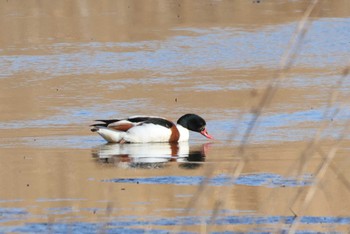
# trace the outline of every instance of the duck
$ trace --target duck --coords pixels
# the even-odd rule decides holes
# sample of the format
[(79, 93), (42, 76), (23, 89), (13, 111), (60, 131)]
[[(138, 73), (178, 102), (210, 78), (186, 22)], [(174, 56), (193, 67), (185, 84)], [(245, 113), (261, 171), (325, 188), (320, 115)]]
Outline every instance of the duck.
[(127, 143), (141, 143), (164, 142), (168, 142), (170, 143), (188, 141), (189, 139), (189, 131), (197, 132), (209, 139), (214, 139), (208, 132), (206, 128), (206, 121), (198, 115), (189, 113), (182, 116), (177, 120), (176, 124), (173, 122), (162, 117), (152, 116), (133, 116), (121, 119), (94, 120), (100, 123), (98, 123), (91, 125), (91, 131), (97, 133), (109, 143), (118, 143), (122, 144)]

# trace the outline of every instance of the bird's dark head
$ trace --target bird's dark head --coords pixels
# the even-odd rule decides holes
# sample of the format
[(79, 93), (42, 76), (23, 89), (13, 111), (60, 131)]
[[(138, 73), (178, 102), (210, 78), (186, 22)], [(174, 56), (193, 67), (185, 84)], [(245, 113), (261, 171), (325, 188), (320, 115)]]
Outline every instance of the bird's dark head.
[(208, 133), (206, 129), (206, 121), (201, 117), (195, 114), (186, 114), (179, 118), (178, 122), (176, 123), (192, 131), (201, 133), (204, 136), (210, 139), (212, 139), (214, 138), (210, 135)]

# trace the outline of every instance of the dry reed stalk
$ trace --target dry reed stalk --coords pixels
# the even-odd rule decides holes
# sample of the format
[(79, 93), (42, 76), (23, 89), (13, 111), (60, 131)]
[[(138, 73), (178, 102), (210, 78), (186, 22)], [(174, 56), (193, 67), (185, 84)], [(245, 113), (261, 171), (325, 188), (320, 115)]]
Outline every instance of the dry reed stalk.
[[(317, 0), (313, 0), (307, 8), (298, 24), (298, 25), (289, 42), (287, 48), (280, 61), (278, 70), (269, 83), (257, 107), (257, 108), (252, 109), (253, 117), (248, 126), (242, 138), (238, 151), (240, 158), (238, 164), (231, 163), (232, 172), (231, 179), (228, 183), (233, 186), (235, 181), (241, 174), (247, 162), (251, 159), (251, 155), (246, 155), (246, 147), (248, 146), (250, 138), (257, 126), (259, 118), (263, 114), (263, 110), (270, 104), (278, 89), (281, 83), (286, 77), (287, 73), (292, 66), (297, 56), (305, 36), (311, 23), (310, 16), (314, 10), (319, 1)], [(213, 174), (214, 168), (205, 173), (206, 180), (198, 187), (197, 191), (189, 203), (186, 210), (188, 214), (200, 199), (199, 198), (203, 195), (209, 180)], [(220, 209), (224, 206), (229, 194), (227, 193), (222, 193), (223, 195), (215, 203), (212, 214), (210, 218), (210, 224), (214, 223)]]
[[(331, 90), (323, 116), (323, 122), (316, 133), (314, 137), (313, 137), (300, 155), (299, 159), (296, 163), (301, 165), (295, 170), (296, 166), (295, 164), (291, 165), (288, 170), (286, 174), (287, 176), (293, 173), (293, 171), (297, 171), (296, 175), (303, 175), (309, 161), (318, 153), (326, 160), (326, 154), (322, 151), (321, 147), (322, 141), (322, 136), (325, 132), (325, 131), (331, 127), (332, 121), (329, 119), (334, 119), (338, 114), (341, 108), (335, 108), (334, 104), (336, 101), (339, 94), (339, 89), (342, 85), (348, 73), (343, 71), (343, 74)], [(303, 193), (304, 187), (299, 187), (297, 192), (293, 199), (289, 202), (287, 207), (289, 211), (291, 211), (296, 218), (299, 215), (294, 212), (292, 208), (299, 199)], [(342, 182), (350, 189), (350, 183), (339, 171), (335, 172), (342, 178)], [(272, 201), (276, 195), (276, 193), (271, 193), (271, 195), (266, 203), (267, 204)], [(317, 170), (311, 174), (317, 175), (324, 162), (321, 162)], [(331, 164), (330, 166), (335, 170), (337, 169)], [(280, 224), (282, 226), (282, 220)], [(346, 68), (344, 71), (348, 70)]]
[[(314, 0), (307, 8), (294, 33), (282, 58), (277, 72), (268, 85), (258, 105), (258, 107), (252, 110), (253, 117), (249, 124), (241, 141), (238, 152), (240, 156), (240, 159), (237, 165), (231, 164), (232, 172), (231, 179), (228, 183), (233, 186), (235, 181), (241, 174), (247, 162), (250, 160), (251, 156), (247, 155), (245, 151), (246, 148), (249, 143), (249, 139), (257, 125), (259, 119), (263, 112), (264, 108), (268, 106), (273, 98), (278, 89), (281, 82), (286, 78), (286, 74), (293, 64), (302, 44), (302, 42), (310, 25), (310, 16), (317, 4), (319, 0)], [(212, 177), (214, 169), (213, 169), (204, 175), (207, 179), (199, 186), (195, 195), (190, 201), (187, 207), (187, 213), (194, 207), (199, 200), (198, 198), (203, 194), (208, 183), (210, 177)], [(229, 194), (227, 193), (222, 193), (223, 195), (215, 203), (210, 221), (211, 224), (215, 223), (215, 220), (221, 207), (223, 207)]]
[[(325, 132), (325, 131), (331, 127), (332, 123), (331, 119), (333, 119), (338, 115), (340, 108), (335, 108), (335, 112), (331, 110), (334, 109), (334, 104), (336, 101), (339, 94), (339, 89), (342, 85), (347, 75), (345, 72), (343, 75), (338, 81), (336, 85), (331, 89), (330, 95), (328, 99), (326, 108), (323, 115), (323, 123), (318, 129), (315, 135), (310, 141), (306, 147), (301, 154), (298, 162), (300, 165), (297, 171), (297, 175), (301, 175), (304, 172), (308, 162), (313, 158), (313, 156), (321, 150), (320, 147), (322, 136)], [(292, 207), (298, 199), (303, 189), (301, 186), (298, 191), (297, 195), (290, 203), (289, 207)], [(293, 170), (294, 172), (295, 165), (292, 165), (287, 173), (287, 175), (291, 174)]]
[[(195, 193), (190, 200), (187, 205), (185, 211), (186, 209), (185, 216), (186, 216), (193, 212), (194, 210), (193, 208), (199, 203), (200, 199), (197, 199), (203, 196), (201, 195), (207, 192), (208, 185), (209, 182), (212, 177), (216, 167), (212, 166), (211, 166), (206, 169), (204, 180), (200, 183)], [(229, 137), (228, 144), (232, 144), (233, 140), (238, 133), (239, 132), (233, 130)], [(242, 118), (244, 113), (243, 112), (243, 111), (239, 113), (237, 118), (236, 119), (235, 117), (236, 121), (238, 127), (238, 124)], [(213, 209), (213, 215), (210, 217), (216, 217), (216, 215), (218, 214), (214, 213), (219, 211), (219, 209)], [(209, 232), (208, 228), (210, 228), (210, 226), (209, 226), (204, 227), (206, 228), (202, 227), (201, 228), (206, 230), (206, 234), (207, 233)], [(215, 206), (216, 207), (221, 207), (221, 203), (216, 201)], [(209, 225), (213, 223), (215, 220), (211, 218), (209, 222)], [(177, 229), (177, 233), (178, 232), (182, 229), (181, 228), (180, 226), (178, 231)], [(237, 128), (232, 128), (235, 129)]]
[[(298, 213), (303, 213), (306, 211), (320, 186), (323, 178), (328, 169), (332, 167), (332, 164), (335, 157), (338, 149), (344, 138), (349, 132), (350, 124), (350, 119), (346, 123), (344, 128), (340, 135), (339, 135), (335, 145), (334, 144), (326, 155), (320, 147), (319, 142), (320, 136), (322, 131), (319, 131), (319, 134), (315, 136), (315, 142), (319, 144), (313, 144), (312, 151), (312, 156), (315, 152), (323, 156), (324, 161), (320, 165), (316, 173), (313, 185), (308, 189), (302, 205), (301, 209)], [(329, 110), (333, 107), (339, 93), (338, 89), (333, 89), (330, 96), (328, 103), (327, 109)], [(301, 220), (302, 215), (297, 215), (289, 229), (288, 233), (294, 234), (296, 232)], [(348, 76), (350, 67), (346, 67), (343, 72), (343, 76), (339, 80), (336, 87), (340, 88), (347, 76)], [(348, 190), (350, 191), (350, 182), (342, 174), (337, 168), (333, 167), (333, 171), (334, 169), (338, 175), (341, 174), (343, 182)], [(291, 206), (295, 203), (297, 199), (293, 199)], [(335, 116), (338, 112), (339, 108), (337, 108), (338, 110), (333, 112)], [(324, 117), (327, 116), (326, 109)], [(296, 195), (299, 196), (301, 192)], [(307, 148), (306, 151), (310, 151)]]
[[(252, 157), (246, 154), (246, 148), (249, 144), (249, 140), (251, 136), (258, 124), (258, 121), (264, 110), (271, 102), (281, 83), (286, 77), (287, 73), (292, 66), (300, 50), (304, 38), (311, 24), (310, 15), (314, 10), (319, 1), (313, 0), (306, 10), (295, 31), (282, 58), (277, 72), (268, 85), (259, 103), (258, 107), (252, 110), (253, 116), (243, 137), (240, 144), (239, 149), (240, 160), (235, 166), (232, 162), (232, 171), (231, 180), (229, 184), (234, 186), (234, 182), (241, 174), (246, 164)], [(315, 178), (314, 185), (308, 191), (304, 200), (301, 211), (305, 211), (311, 202), (321, 184), (322, 179), (329, 167), (335, 171), (350, 192), (350, 182), (333, 164), (333, 159), (335, 158), (337, 150), (345, 134), (348, 133), (348, 128), (350, 125), (350, 121), (336, 143), (326, 155), (320, 148), (321, 137), (325, 130), (331, 125), (331, 121), (325, 121), (301, 155), (300, 160), (300, 167), (298, 171), (299, 176), (304, 171), (308, 160), (312, 158), (315, 153), (322, 155), (324, 160), (319, 166), (315, 174)], [(343, 70), (343, 75), (331, 92), (323, 117), (324, 120), (328, 120), (336, 117), (341, 108), (336, 108), (335, 112), (333, 107), (339, 93), (337, 88), (341, 87), (345, 78), (349, 74), (350, 66)], [(223, 195), (215, 203), (209, 224), (214, 224), (220, 209), (224, 206), (229, 193), (222, 193)], [(296, 195), (288, 209), (296, 216), (289, 230), (289, 233), (295, 233), (302, 217), (295, 213), (291, 208), (295, 203), (300, 195), (303, 188)], [(189, 210), (195, 206), (198, 199), (204, 192), (209, 179), (207, 179), (199, 186), (195, 196), (191, 200), (187, 209)], [(206, 178), (212, 177), (213, 173), (213, 169), (205, 174)]]
[(108, 192), (104, 195), (106, 196), (108, 201), (106, 205), (105, 212), (105, 216), (107, 219), (107, 221), (103, 223), (104, 224), (100, 227), (99, 232), (101, 234), (107, 233), (108, 231), (108, 222), (109, 222), (113, 212), (113, 208), (116, 207), (115, 202), (110, 197), (111, 194), (115, 194), (113, 192), (113, 187), (110, 185), (107, 190)]
[[(313, 0), (310, 4), (306, 10), (290, 40), (286, 50), (280, 61), (279, 67), (275, 75), (270, 82), (267, 87), (258, 105), (258, 107), (252, 110), (253, 117), (248, 126), (244, 134), (240, 144), (238, 154), (239, 152), (240, 159), (237, 165), (231, 164), (232, 172), (231, 179), (228, 183), (233, 186), (238, 177), (241, 175), (246, 164), (251, 159), (251, 155), (246, 155), (246, 149), (249, 143), (249, 139), (257, 126), (259, 118), (263, 114), (263, 110), (270, 104), (277, 91), (279, 87), (281, 82), (286, 78), (287, 73), (292, 66), (297, 56), (301, 46), (304, 38), (311, 24), (310, 17), (318, 2), (318, 0)], [(211, 223), (214, 223), (218, 213), (219, 209), (224, 206), (229, 194), (227, 193), (222, 193), (223, 195), (216, 201), (216, 205), (214, 208), (211, 219)]]
[[(317, 191), (324, 176), (331, 164), (336, 155), (336, 153), (344, 136), (345, 133), (348, 133), (350, 122), (349, 122), (344, 130), (342, 135), (336, 145), (333, 146), (329, 151), (326, 157), (323, 162), (320, 166), (315, 175), (314, 183), (313, 184), (308, 190), (306, 194), (306, 196), (303, 202), (301, 210), (298, 212), (302, 213), (306, 211), (310, 204)], [(294, 220), (290, 228), (288, 233), (293, 234), (296, 232), (297, 228), (300, 223), (302, 216), (303, 215), (298, 215)]]
[(249, 141), (249, 139), (254, 129), (256, 128), (258, 120), (262, 114), (264, 109), (268, 106), (276, 93), (278, 89), (280, 84), (286, 77), (287, 73), (292, 66), (297, 56), (301, 46), (304, 38), (308, 30), (311, 23), (310, 16), (319, 1), (317, 0), (313, 0), (307, 8), (298, 24), (297, 28), (293, 34), (283, 55), (280, 62), (279, 67), (276, 72), (277, 74), (273, 77), (271, 81), (268, 85), (258, 105), (258, 107), (252, 110), (253, 116), (243, 137), (239, 148), (242, 155)]
[[(331, 162), (329, 166), (329, 167), (336, 175), (342, 183), (350, 193), (350, 181), (344, 176), (344, 172), (342, 171), (338, 168), (336, 166), (334, 163), (335, 162)], [(319, 155), (321, 155), (324, 160), (325, 160), (327, 156), (325, 152), (320, 148), (317, 148), (317, 151)]]

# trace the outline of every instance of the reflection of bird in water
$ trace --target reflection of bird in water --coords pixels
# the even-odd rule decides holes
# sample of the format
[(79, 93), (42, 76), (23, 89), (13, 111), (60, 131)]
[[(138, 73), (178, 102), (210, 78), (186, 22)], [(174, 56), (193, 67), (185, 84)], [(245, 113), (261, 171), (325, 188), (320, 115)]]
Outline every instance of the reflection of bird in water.
[(161, 143), (139, 144), (107, 144), (99, 146), (93, 149), (92, 156), (97, 159), (99, 163), (113, 164), (119, 167), (130, 168), (130, 167), (135, 168), (161, 168), (167, 166), (169, 162), (179, 162), (181, 168), (194, 169), (201, 165), (200, 163), (205, 160), (205, 145), (202, 146), (203, 149), (199, 150), (190, 151), (188, 142), (180, 142), (178, 143)]
[(201, 146), (199, 149), (195, 150), (191, 150), (186, 158), (186, 161), (180, 164), (179, 165), (180, 168), (187, 169), (195, 169), (201, 166), (202, 165), (201, 163), (205, 161), (205, 158), (209, 149), (209, 147), (211, 143), (207, 143), (202, 145)]
[(210, 135), (209, 135), (206, 129), (206, 123), (203, 118), (195, 114), (186, 114), (179, 118), (176, 124), (164, 118), (151, 116), (135, 116), (124, 119), (96, 120), (103, 123), (92, 124), (91, 132), (96, 132), (108, 142), (113, 143), (137, 143), (160, 142), (179, 142), (188, 141), (189, 137), (189, 130), (197, 132), (210, 139), (214, 138)]

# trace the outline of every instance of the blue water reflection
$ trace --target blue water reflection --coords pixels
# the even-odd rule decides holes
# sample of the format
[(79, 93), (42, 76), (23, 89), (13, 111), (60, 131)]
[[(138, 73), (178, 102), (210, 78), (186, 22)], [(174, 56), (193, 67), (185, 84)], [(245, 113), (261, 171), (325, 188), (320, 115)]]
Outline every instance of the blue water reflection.
[[(256, 128), (252, 134), (250, 143), (259, 143), (268, 141), (281, 142), (281, 141), (290, 142), (304, 140), (311, 140), (320, 128), (323, 122), (327, 122), (331, 124), (329, 126), (320, 136), (325, 139), (335, 139), (341, 135), (344, 130), (344, 125), (348, 120), (350, 116), (350, 109), (343, 109), (332, 118), (332, 113), (336, 113), (337, 109), (333, 108), (328, 109), (324, 108), (311, 109), (292, 112), (290, 113), (266, 113), (259, 117), (258, 124)], [(218, 135), (220, 140), (227, 140), (229, 139), (239, 144), (241, 141), (246, 130), (251, 122), (253, 115), (248, 113), (242, 115), (241, 120), (238, 121), (234, 119), (223, 119), (209, 122), (210, 127), (214, 128), (214, 132)], [(343, 138), (348, 139), (348, 134)]]
[[(180, 226), (184, 227), (188, 226), (208, 224), (214, 225), (232, 230), (236, 224), (238, 229), (243, 227), (237, 225), (246, 225), (245, 229), (255, 233), (271, 233), (272, 230), (278, 231), (289, 230), (285, 228), (281, 229), (268, 225), (284, 224), (291, 225), (296, 218), (292, 216), (266, 216), (250, 215), (230, 216), (218, 216), (215, 220), (211, 220), (211, 216), (179, 216), (171, 218), (165, 217), (147, 217), (129, 216), (113, 217), (113, 221), (100, 222), (96, 223), (92, 222), (62, 222), (58, 221), (51, 223), (25, 223), (21, 226), (6, 226), (0, 227), (0, 232), (23, 233), (99, 233), (143, 233), (147, 232), (158, 233), (169, 233), (169, 228), (176, 226)], [(350, 217), (318, 216), (304, 216), (299, 220), (303, 227), (296, 232), (299, 233), (320, 233), (308, 230), (309, 227), (312, 230), (315, 226), (320, 225), (324, 228), (335, 231), (341, 227), (346, 228), (350, 223)], [(225, 232), (214, 232), (217, 233), (239, 233), (237, 232), (227, 231)], [(259, 225), (259, 230), (255, 225)], [(166, 230), (161, 228), (166, 226)], [(185, 232), (188, 233), (196, 233), (194, 232)]]
[[(238, 28), (214, 28), (206, 30), (197, 30), (190, 28), (182, 28), (180, 29), (189, 32), (192, 36), (176, 36), (165, 41), (147, 41), (124, 43), (99, 43), (95, 42), (89, 43), (60, 43), (51, 45), (49, 49), (53, 51), (50, 55), (12, 55), (0, 56), (0, 77), (7, 77), (20, 72), (34, 72), (47, 74), (47, 76), (41, 76), (36, 79), (45, 79), (59, 75), (97, 74), (104, 74), (125, 71), (148, 70), (157, 71), (163, 73), (185, 71), (219, 69), (242, 69), (254, 67), (276, 68), (284, 50), (287, 45), (285, 39), (290, 37), (295, 29), (296, 23), (264, 28), (259, 31), (242, 31)], [(297, 61), (297, 66), (319, 68), (327, 66), (341, 67), (348, 65), (344, 59), (350, 52), (348, 41), (350, 37), (349, 23), (350, 19), (322, 19), (314, 22), (308, 33), (300, 56)], [(74, 48), (73, 52), (67, 53), (67, 47)], [(30, 50), (39, 50), (48, 48), (35, 47)], [(323, 35), (327, 32), (327, 38)], [(111, 49), (106, 51), (106, 47)], [(11, 51), (11, 47), (6, 50)], [(109, 52), (113, 50), (118, 52)]]
[[(309, 186), (313, 184), (313, 177), (310, 175), (306, 175), (295, 177), (285, 177), (277, 174), (269, 173), (254, 173), (250, 174), (244, 174), (240, 176), (234, 180), (228, 175), (223, 174), (208, 179), (208, 185), (215, 186), (227, 186), (235, 184), (238, 185), (255, 186), (272, 187), (294, 187)], [(161, 184), (184, 185), (199, 185), (207, 179), (203, 176), (155, 176), (157, 177), (137, 178), (121, 178), (107, 179), (103, 182), (124, 183), (151, 184)]]

